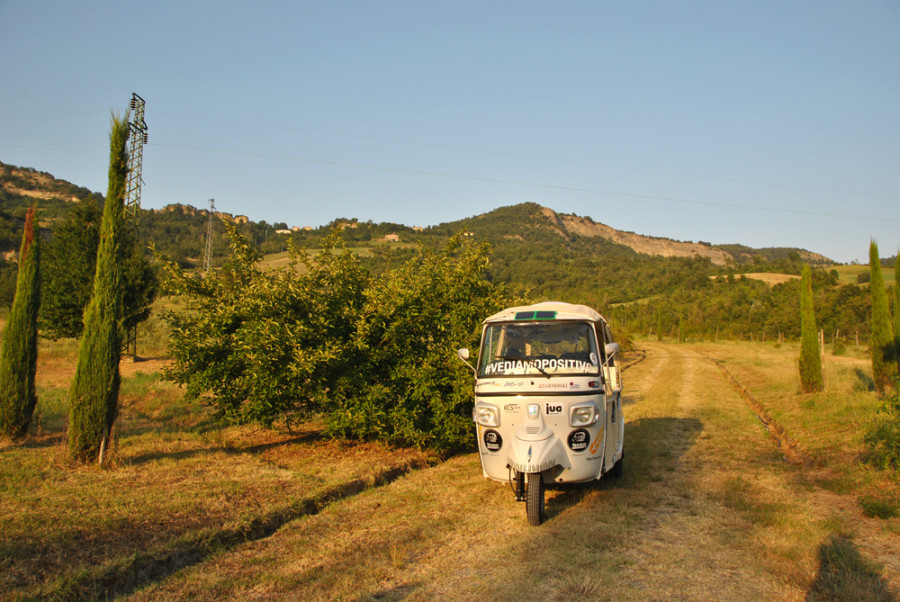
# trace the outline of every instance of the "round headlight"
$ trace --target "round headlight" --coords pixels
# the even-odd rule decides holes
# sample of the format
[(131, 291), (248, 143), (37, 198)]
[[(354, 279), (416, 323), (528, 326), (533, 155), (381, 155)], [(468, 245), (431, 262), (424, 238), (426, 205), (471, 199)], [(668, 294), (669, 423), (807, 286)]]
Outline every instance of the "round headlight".
[(475, 416), (476, 422), (484, 426), (494, 427), (499, 426), (498, 414), (497, 410), (492, 406), (480, 405), (476, 407)]
[(588, 426), (594, 423), (598, 418), (596, 408), (592, 406), (583, 406), (574, 408), (571, 415), (571, 426)]

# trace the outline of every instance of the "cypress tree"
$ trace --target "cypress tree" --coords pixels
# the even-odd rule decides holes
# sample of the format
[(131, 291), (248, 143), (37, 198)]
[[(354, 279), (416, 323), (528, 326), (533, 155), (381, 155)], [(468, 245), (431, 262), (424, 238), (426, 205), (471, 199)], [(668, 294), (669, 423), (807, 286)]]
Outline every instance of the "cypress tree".
[(824, 389), (824, 384), (818, 340), (818, 331), (815, 319), (813, 299), (811, 270), (808, 265), (804, 264), (801, 273), (801, 288), (800, 301), (801, 323), (801, 346), (799, 362), (799, 367), (802, 391), (807, 393), (820, 391)]
[(897, 366), (894, 360), (894, 349), (895, 343), (892, 329), (887, 295), (885, 290), (877, 244), (873, 239), (870, 245), (870, 290), (872, 297), (871, 347), (873, 378), (877, 390), (882, 393), (889, 387), (893, 378), (897, 373)]
[(39, 238), (35, 233), (35, 205), (27, 211), (19, 262), (15, 296), (3, 338), (3, 346), (0, 355), (0, 433), (14, 439), (26, 434), (36, 403), (35, 378), (37, 358), (38, 314), (40, 302), (40, 247)]
[(91, 299), (85, 311), (83, 336), (80, 344), (77, 368), (70, 392), (68, 443), (70, 458), (84, 462), (97, 456), (109, 439), (111, 429), (116, 416), (120, 378), (119, 369), (122, 339), (121, 326), (123, 299), (121, 260), (121, 238), (124, 227), (124, 198), (126, 186), (127, 166), (126, 142), (128, 135), (128, 122), (113, 115), (110, 136), (110, 156), (108, 190), (101, 220), (100, 239)]
[(895, 357), (898, 363), (898, 371), (900, 371), (900, 252), (895, 259), (895, 267), (894, 274), (895, 278), (894, 287), (894, 305), (893, 322), (895, 349)]

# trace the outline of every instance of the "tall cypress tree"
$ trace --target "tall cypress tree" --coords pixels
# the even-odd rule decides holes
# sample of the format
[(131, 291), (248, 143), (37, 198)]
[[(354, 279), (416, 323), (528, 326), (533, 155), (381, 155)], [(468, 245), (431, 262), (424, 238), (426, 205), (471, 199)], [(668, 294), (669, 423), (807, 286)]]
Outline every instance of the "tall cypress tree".
[(897, 366), (894, 359), (895, 345), (887, 297), (885, 290), (877, 244), (873, 239), (870, 245), (870, 290), (872, 298), (871, 346), (873, 379), (877, 390), (882, 393), (889, 387), (893, 378), (897, 373)]
[(101, 224), (100, 238), (92, 296), (84, 315), (84, 330), (80, 345), (77, 368), (70, 392), (68, 443), (71, 459), (84, 462), (96, 457), (109, 437), (116, 416), (120, 378), (119, 367), (122, 340), (121, 325), (123, 302), (123, 288), (121, 262), (121, 239), (124, 226), (124, 201), (127, 172), (126, 142), (128, 135), (128, 122), (113, 115), (110, 136), (110, 156), (108, 188)]
[(0, 433), (14, 439), (26, 434), (36, 403), (35, 379), (37, 359), (38, 314), (40, 302), (40, 244), (35, 232), (36, 218), (34, 205), (27, 212), (24, 232), (19, 259), (16, 292), (3, 338), (3, 346), (0, 355)]
[(801, 323), (801, 346), (799, 362), (799, 368), (802, 391), (807, 393), (820, 391), (824, 389), (824, 384), (818, 340), (818, 331), (815, 318), (813, 298), (811, 270), (808, 265), (804, 263), (801, 273), (801, 288), (800, 301)]
[(895, 355), (898, 365), (898, 372), (900, 372), (900, 252), (895, 259), (895, 267), (894, 274), (895, 278), (894, 287), (894, 305), (893, 322), (895, 349), (894, 348)]

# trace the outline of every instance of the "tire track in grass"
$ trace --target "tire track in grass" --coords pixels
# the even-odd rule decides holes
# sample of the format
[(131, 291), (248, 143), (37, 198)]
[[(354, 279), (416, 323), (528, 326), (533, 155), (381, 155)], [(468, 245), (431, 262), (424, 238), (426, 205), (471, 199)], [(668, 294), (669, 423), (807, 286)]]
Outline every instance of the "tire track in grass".
[[(838, 517), (847, 525), (848, 535), (840, 537), (859, 547), (869, 557), (882, 566), (881, 576), (891, 592), (900, 592), (900, 546), (895, 538), (886, 537), (881, 524), (863, 514), (857, 501), (837, 493), (818, 487), (806, 497), (822, 515), (830, 515)], [(733, 387), (747, 403), (775, 440), (786, 461), (791, 464), (806, 469), (813, 469), (817, 464), (770, 414), (764, 405), (755, 398), (752, 394), (724, 365), (724, 361), (698, 352), (699, 356), (713, 363), (723, 374)]]
[(60, 599), (71, 600), (111, 599), (131, 593), (142, 587), (162, 580), (181, 569), (198, 564), (213, 554), (231, 549), (244, 543), (269, 537), (285, 525), (300, 518), (316, 515), (332, 503), (352, 497), (371, 489), (385, 486), (410, 473), (440, 463), (436, 460), (414, 459), (407, 462), (386, 468), (368, 477), (356, 479), (329, 488), (316, 497), (295, 499), (287, 505), (233, 527), (221, 529), (207, 529), (181, 539), (170, 545), (144, 552), (138, 552), (126, 558), (112, 561), (100, 566), (65, 575), (49, 585), (41, 585), (24, 594), (21, 599), (28, 600)]
[(716, 358), (699, 353), (700, 356), (716, 365), (732, 386), (747, 403), (767, 430), (777, 442), (785, 460), (794, 465), (809, 467), (814, 466), (815, 462), (801, 447), (799, 443), (789, 436), (785, 430), (771, 415), (763, 404), (756, 399), (753, 395), (724, 365), (722, 361)]

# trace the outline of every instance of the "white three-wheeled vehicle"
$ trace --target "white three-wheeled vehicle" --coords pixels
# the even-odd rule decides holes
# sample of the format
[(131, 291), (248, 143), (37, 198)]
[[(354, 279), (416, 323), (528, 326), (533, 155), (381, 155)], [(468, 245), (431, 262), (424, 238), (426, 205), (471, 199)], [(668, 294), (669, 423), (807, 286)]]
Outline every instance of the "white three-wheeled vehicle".
[[(607, 322), (599, 313), (586, 306), (557, 302), (546, 302), (533, 305), (509, 308), (484, 320), (481, 346), (475, 372), (475, 403), (473, 413), (484, 477), (499, 481), (509, 481), (518, 501), (525, 501), (528, 523), (540, 525), (544, 517), (544, 485), (548, 483), (582, 483), (598, 479), (607, 472), (618, 478), (622, 475), (624, 424), (621, 403), (621, 381), (616, 359), (620, 347), (612, 339)], [(465, 361), (469, 359), (469, 349), (459, 349), (458, 356)]]

